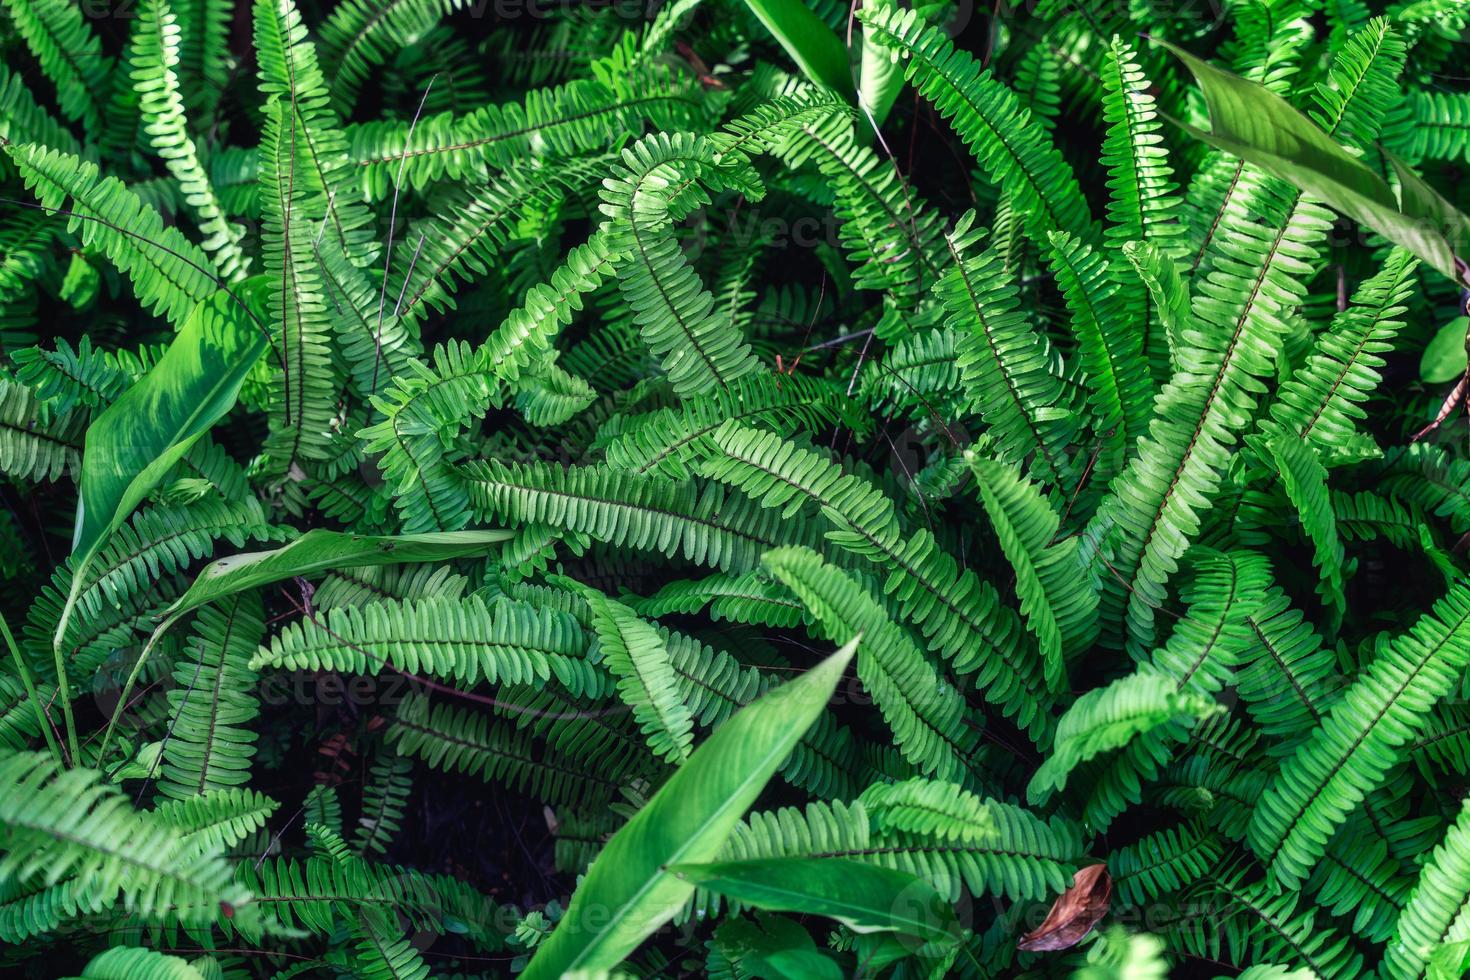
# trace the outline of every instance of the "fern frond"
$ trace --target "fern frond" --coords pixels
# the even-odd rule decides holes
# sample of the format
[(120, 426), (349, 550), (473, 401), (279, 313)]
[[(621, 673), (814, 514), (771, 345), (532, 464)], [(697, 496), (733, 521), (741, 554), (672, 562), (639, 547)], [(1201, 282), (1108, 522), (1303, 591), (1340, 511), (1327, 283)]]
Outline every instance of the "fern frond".
[(880, 604), (860, 584), (810, 550), (789, 548), (767, 552), (762, 564), (808, 607), (823, 638), (842, 645), (860, 636), (857, 676), (886, 719), (900, 750), (923, 774), (946, 780), (963, 781), (967, 757), (974, 752), (975, 737), (964, 729), (965, 704), (954, 687), (940, 677), (915, 644), (888, 618)]
[(525, 684), (553, 679), (575, 695), (600, 688), (601, 682), (587, 659), (581, 627), (567, 617), (504, 601), (490, 604), (474, 596), (461, 600), (436, 598), (333, 609), (318, 617), (291, 624), (251, 659), (250, 668), (332, 669), (375, 676), (383, 670), (414, 674), (425, 672), (467, 685), (482, 679), (492, 683)]
[(604, 181), (601, 210), (608, 217), (604, 227), (630, 259), (619, 269), (620, 288), (647, 345), (660, 359), (676, 391), (684, 398), (720, 390), (759, 368), (758, 362), (726, 311), (715, 307), (712, 294), (703, 286), (672, 232), (672, 223), (709, 200), (699, 182), (724, 186), (711, 144), (699, 136), (655, 134), (624, 151), (622, 161)]
[(1458, 675), (1470, 661), (1470, 591), (1456, 586), (1407, 632), (1378, 645), (1376, 658), (1353, 683), (1311, 736), (1282, 767), (1260, 802), (1250, 825), (1249, 841), (1254, 851), (1270, 860), (1275, 879), (1287, 883), (1301, 880), (1322, 852), (1332, 831), (1383, 777), (1436, 699), (1449, 691)]
[(1284, 434), (1269, 441), (1269, 451), (1286, 493), (1302, 523), (1302, 530), (1314, 548), (1314, 561), (1320, 573), (1318, 591), (1337, 624), (1346, 613), (1345, 578), (1352, 570), (1350, 565), (1345, 567), (1344, 551), (1328, 491), (1326, 470), (1303, 441), (1288, 434)]
[(1218, 835), (1197, 824), (1185, 824), (1148, 835), (1136, 843), (1117, 849), (1107, 856), (1107, 861), (1116, 899), (1121, 907), (1142, 907), (1168, 893), (1182, 891), (1217, 866), (1225, 850)]
[(758, 508), (740, 495), (717, 486), (701, 488), (692, 481), (675, 482), (658, 477), (640, 476), (603, 466), (563, 468), (553, 464), (506, 465), (493, 460), (472, 462), (464, 468), (465, 485), (476, 510), (484, 518), (544, 525), (583, 534), (611, 545), (659, 553), (726, 570), (746, 571), (754, 567), (765, 549), (813, 539), (772, 513)]
[(1028, 784), (1026, 797), (1033, 803), (1044, 802), (1065, 785), (1070, 772), (1080, 764), (1102, 753), (1122, 748), (1134, 739), (1184, 717), (1197, 720), (1222, 709), (1212, 699), (1179, 690), (1170, 679), (1151, 671), (1141, 671), (1111, 684), (1088, 692), (1079, 697), (1059, 720), (1050, 754)]
[(125, 796), (100, 780), (100, 772), (83, 768), (62, 770), (45, 754), (15, 753), (0, 760), (0, 835), (6, 850), (0, 861), (0, 882), (55, 884), (67, 878), (77, 882), (77, 888), (104, 896), (106, 902), (121, 898), (127, 908), (146, 919), (172, 918), (186, 922), (209, 921), (222, 905), (242, 912), (250, 893), (233, 883), (228, 865), (216, 853), (185, 840), (179, 832), (151, 815), (133, 810)]
[(405, 186), (419, 191), (438, 181), (482, 181), (490, 167), (498, 169), (529, 162), (539, 154), (564, 158), (618, 147), (627, 132), (640, 132), (645, 118), (671, 115), (684, 124), (671, 127), (677, 131), (694, 123), (704, 115), (704, 99), (693, 79), (665, 69), (575, 80), (551, 89), (532, 89), (525, 101), (486, 106), (462, 116), (444, 113), (420, 119), (414, 126), (398, 121), (359, 124), (348, 129), (353, 164), (369, 201), (383, 199), (397, 183), (400, 171)]
[(264, 612), (257, 593), (245, 593), (200, 609), (195, 622), (195, 634), (174, 671), (175, 687), (168, 692), (170, 727), (164, 744), (158, 789), (166, 796), (183, 799), (245, 784), (255, 751), (255, 734), (246, 727), (258, 714), (259, 709), (254, 690), (258, 677), (247, 665), (265, 633)]
[(413, 764), (409, 758), (386, 752), (372, 766), (363, 790), (362, 809), (353, 838), (352, 847), (357, 853), (364, 856), (370, 853), (383, 854), (391, 842), (394, 834), (400, 829), (405, 806), (412, 788), (411, 773)]
[(202, 794), (159, 802), (152, 811), (158, 819), (183, 833), (186, 840), (199, 843), (207, 849), (227, 849), (238, 844), (262, 828), (279, 807), (278, 802), (255, 790), (232, 788), (211, 790)]
[(1266, 433), (1283, 432), (1298, 436), (1329, 466), (1332, 462), (1332, 450), (1357, 433), (1357, 422), (1368, 417), (1361, 406), (1382, 380), (1383, 354), (1391, 350), (1414, 285), (1417, 259), (1397, 248), (1388, 257), (1382, 269), (1358, 288), (1349, 307), (1334, 317), (1330, 326), (1321, 334), (1309, 358), (1282, 387), (1261, 429)]
[(245, 229), (226, 220), (189, 131), (179, 75), (182, 32), (166, 0), (145, 0), (140, 9), (129, 54), (133, 90), (137, 93), (143, 127), (148, 140), (179, 184), (185, 201), (197, 216), (205, 250), (215, 255), (217, 268), (226, 280), (242, 279), (249, 273), (249, 263), (240, 246)]
[(832, 528), (827, 537), (840, 547), (870, 560), (888, 573), (883, 592), (896, 601), (904, 617), (921, 629), (933, 651), (948, 659), (960, 674), (977, 672), (976, 682), (988, 700), (1036, 734), (1049, 725), (1039, 659), (1023, 638), (1019, 618), (1000, 605), (994, 589), (941, 550), (929, 531), (906, 532), (899, 524), (891, 502), (858, 477), (844, 474), (839, 467), (815, 453), (798, 448), (776, 436), (728, 423), (711, 436), (715, 449), (703, 466), (704, 475), (733, 485), (788, 517), (816, 505)]
[(1383, 963), (1383, 976), (1391, 978), (1406, 978), (1422, 976), (1430, 956), (1439, 944), (1458, 941), (1470, 937), (1470, 923), (1466, 919), (1465, 908), (1470, 899), (1470, 870), (1465, 857), (1470, 853), (1470, 821), (1469, 810), (1463, 806), (1442, 842), (1426, 860), (1413, 893), (1398, 920), (1393, 937), (1387, 945)]
[(370, 72), (447, 16), (464, 6), (468, 0), (398, 0), (386, 5), (375, 5), (364, 0), (348, 0), (337, 5), (318, 30), (321, 61), (334, 106), (339, 113), (348, 114)]
[(70, 202), (68, 226), (88, 246), (99, 249), (132, 283), (139, 302), (152, 313), (161, 313), (177, 328), (202, 300), (215, 294), (219, 284), (215, 268), (206, 255), (173, 227), (165, 227), (161, 216), (114, 177), (101, 177), (97, 165), (64, 152), (26, 144), (13, 144), (4, 147), (28, 187), (46, 209), (61, 210)]
[(1076, 442), (1079, 425), (1069, 403), (1059, 355), (1021, 310), (1019, 291), (1004, 271), (1004, 259), (994, 248), (972, 255), (978, 235), (969, 233), (975, 216), (969, 211), (946, 238), (953, 264), (934, 288), (948, 315), (947, 326), (961, 334), (957, 358), (963, 386), (988, 428), (998, 458), (1012, 464), (1027, 464), (1039, 479), (1066, 488), (1073, 484), (1073, 464), (1067, 453)]
[(1016, 576), (1016, 591), (1030, 631), (1038, 638), (1047, 684), (1055, 691), (1062, 690), (1066, 675), (1065, 658), (1087, 647), (1096, 634), (1097, 597), (1078, 551), (1079, 539), (1073, 536), (1057, 542), (1061, 518), (1039, 491), (1013, 468), (970, 452), (967, 456), (982, 503)]
[(1085, 240), (1093, 238), (1093, 223), (1075, 177), (1040, 125), (1032, 120), (1009, 89), (990, 75), (968, 52), (957, 49), (940, 28), (929, 26), (918, 13), (895, 6), (879, 6), (858, 11), (866, 34), (904, 59), (906, 78), (948, 119), (989, 177), (1007, 193), (1017, 211), (1026, 218), (1028, 231), (1037, 236), (1057, 231), (1079, 235)]
[(1309, 269), (1329, 216), (1316, 205), (1303, 204), (1280, 186), (1257, 179), (1250, 206), (1255, 213), (1233, 210), (1227, 217), (1228, 232), (1240, 246), (1201, 282), (1194, 302), (1195, 328), (1187, 331), (1179, 369), (1157, 399), (1155, 413), (1137, 455), (1110, 488), (1092, 523), (1097, 535), (1113, 537), (1117, 549), (1103, 578), (1105, 588), (1101, 607), (1105, 632), (1124, 625), (1132, 643), (1147, 647), (1154, 633), (1155, 610), (1165, 599), (1165, 585), (1191, 539), (1198, 533), (1203, 510), (1219, 488), (1231, 449), (1252, 413), (1264, 377), (1273, 375), (1281, 339), (1289, 328), (1285, 318), (1303, 294), (1299, 277)]
[(865, 413), (858, 413), (837, 386), (825, 380), (804, 375), (779, 375), (760, 372), (745, 376), (726, 389), (713, 391), (709, 396), (641, 415), (616, 417), (600, 429), (596, 444), (603, 445), (608, 466), (637, 473), (659, 475), (678, 480), (690, 477), (710, 434), (730, 419), (767, 427), (788, 438), (799, 431), (818, 432), (839, 420), (860, 432), (870, 422)]
[[(275, 123), (289, 145), (277, 154), (299, 160), (298, 179), (308, 181), (312, 192), (300, 220), (312, 225), (312, 234), (329, 233), (336, 237), (339, 248), (356, 265), (367, 265), (376, 255), (372, 214), (360, 199), (360, 182), (347, 154), (347, 141), (329, 101), (329, 96), (316, 54), (294, 0), (253, 0), (252, 16), (257, 64), (262, 93), (281, 107)], [(262, 171), (269, 165), (263, 157)]]
[(12, 479), (32, 481), (57, 480), (64, 473), (76, 474), (80, 468), (82, 441), (87, 419), (86, 412), (73, 410), (54, 412), (41, 402), (28, 387), (13, 380), (0, 379), (0, 472)]
[(262, 148), (261, 175), (265, 271), (272, 281), (268, 293), (268, 307), (280, 363), (280, 391), (274, 397), (271, 431), (266, 448), (275, 475), (285, 477), (304, 460), (324, 459), (338, 400), (339, 382), (331, 360), (328, 303), (311, 244), (327, 220), (333, 193), (326, 185), (313, 182), (312, 147), (305, 133), (297, 129), (304, 117), (278, 98), (267, 104)]
[(609, 803), (623, 786), (630, 785), (647, 771), (647, 755), (614, 754), (594, 763), (578, 754), (562, 752), (505, 723), (449, 705), (433, 705), (424, 695), (410, 694), (400, 705), (385, 737), (400, 752), (423, 760), (431, 767), (449, 772), (463, 772), (548, 803), (595, 811)]
[(100, 137), (113, 60), (104, 55), (100, 39), (85, 20), (83, 8), (66, 0), (5, 0), (14, 25), (45, 74), (55, 84), (59, 108), (71, 120), (81, 122), (89, 136)]

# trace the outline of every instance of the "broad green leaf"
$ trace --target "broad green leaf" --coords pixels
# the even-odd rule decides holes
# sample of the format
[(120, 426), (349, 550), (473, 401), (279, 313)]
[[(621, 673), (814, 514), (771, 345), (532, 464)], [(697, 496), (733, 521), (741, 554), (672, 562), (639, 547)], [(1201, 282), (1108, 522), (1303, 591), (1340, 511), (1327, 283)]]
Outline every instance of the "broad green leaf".
[(783, 916), (760, 913), (753, 920), (745, 917), (726, 917), (714, 933), (713, 945), (731, 964), (738, 974), (762, 980), (841, 980), (846, 975), (833, 959), (818, 948), (808, 931), (793, 920)]
[(500, 529), (379, 536), (313, 529), (282, 548), (234, 555), (211, 562), (200, 572), (187, 591), (163, 612), (164, 621), (172, 620), (203, 605), (258, 586), (339, 568), (440, 561), (486, 554), (492, 546), (514, 538), (516, 531)]
[(745, 0), (748, 7), (787, 52), (810, 80), (835, 90), (850, 101), (854, 100), (855, 93), (847, 50), (842, 41), (802, 0)]
[(89, 565), (110, 536), (161, 481), (189, 448), (233, 407), (244, 378), (269, 344), (263, 323), (267, 280), (262, 275), (239, 285), (238, 291), (220, 290), (194, 308), (160, 360), (91, 423), (85, 435), (72, 554), (72, 582), (56, 628), (53, 647), (68, 744), (73, 758), (78, 751), (69, 684), (60, 649)]
[[(869, 32), (864, 29), (862, 43), (857, 96), (866, 121), (874, 127), (882, 125), (902, 89), (905, 79), (903, 66), (893, 51), (869, 36)], [(863, 0), (866, 10), (893, 0)]]
[(590, 868), (553, 934), (541, 945), (521, 980), (547, 980), (577, 969), (611, 968), (630, 954), (642, 940), (672, 918), (694, 891), (694, 884), (667, 872), (671, 864), (706, 862), (715, 857), (738, 822), (793, 747), (822, 712), (856, 649), (856, 639), (787, 685), (776, 688), (734, 714), (710, 735), (652, 798), (606, 845)]
[(912, 874), (862, 862), (839, 858), (786, 857), (741, 861), (673, 865), (669, 870), (699, 886), (745, 904), (769, 910), (809, 913), (835, 919), (857, 932), (890, 931), (913, 935), (927, 942), (949, 943), (957, 940), (959, 928), (953, 907), (928, 883)]
[(1343, 148), (1305, 115), (1263, 86), (1217, 68), (1168, 42), (1158, 41), (1185, 63), (1200, 85), (1210, 115), (1211, 129), (1207, 131), (1176, 121), (1182, 128), (1222, 151), (1238, 156), (1363, 224), (1416, 255), (1452, 280), (1470, 283), (1457, 263), (1470, 241), (1470, 221), (1397, 160), (1393, 160), (1403, 190), (1399, 201), (1388, 182)]
[(513, 530), (435, 532), (394, 536), (359, 535), (316, 528), (279, 549), (234, 555), (211, 562), (201, 571), (187, 591), (161, 613), (162, 620), (148, 640), (120, 692), (118, 706), (109, 723), (101, 747), (104, 751), (120, 714), (145, 663), (161, 636), (185, 614), (206, 604), (255, 587), (336, 568), (438, 561), (484, 554), (493, 546), (516, 536)]
[(1438, 331), (1426, 347), (1421, 357), (1420, 366), (1421, 379), (1427, 383), (1436, 384), (1457, 380), (1464, 374), (1467, 366), (1467, 334), (1470, 330), (1470, 318), (1460, 316), (1447, 324)]
[(1451, 942), (1446, 942), (1437, 947), (1430, 955), (1425, 980), (1458, 980), (1470, 972), (1470, 939)]
[(259, 275), (238, 286), (234, 294), (223, 289), (196, 307), (157, 364), (95, 419), (86, 431), (73, 547), (74, 583), (83, 581), (82, 570), (110, 536), (189, 448), (233, 407), (246, 374), (269, 345), (263, 325), (267, 279)]

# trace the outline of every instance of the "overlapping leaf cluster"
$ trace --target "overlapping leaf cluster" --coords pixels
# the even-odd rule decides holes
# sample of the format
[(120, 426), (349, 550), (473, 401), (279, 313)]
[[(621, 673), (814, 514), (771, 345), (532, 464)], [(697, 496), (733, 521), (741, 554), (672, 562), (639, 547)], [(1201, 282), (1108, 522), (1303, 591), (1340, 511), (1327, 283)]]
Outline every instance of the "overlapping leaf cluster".
[[(530, 24), (451, 0), (140, 0), (133, 17), (96, 22), (74, 0), (5, 0), (0, 52), (0, 411), (0, 966), (8, 975), (159, 978), (307, 976), (1158, 977), (1173, 968), (1256, 977), (1454, 977), (1470, 962), (1470, 711), (1470, 463), (1454, 385), (1421, 378), (1420, 355), (1464, 305), (1448, 254), (1470, 208), (1463, 56), (1470, 1), (1248, 0), (1215, 17), (1202, 5), (970, 5), (682, 0), (650, 10), (560, 8)], [(1081, 868), (1101, 863), (1112, 881), (1108, 926), (1069, 951), (1016, 948)], [(1301, 161), (1253, 153), (1250, 112), (1215, 119), (1175, 56), (1139, 34), (1209, 58), (1267, 134), (1312, 132)], [(1328, 168), (1398, 199), (1332, 199)], [(1435, 213), (1433, 235), (1371, 226)]]

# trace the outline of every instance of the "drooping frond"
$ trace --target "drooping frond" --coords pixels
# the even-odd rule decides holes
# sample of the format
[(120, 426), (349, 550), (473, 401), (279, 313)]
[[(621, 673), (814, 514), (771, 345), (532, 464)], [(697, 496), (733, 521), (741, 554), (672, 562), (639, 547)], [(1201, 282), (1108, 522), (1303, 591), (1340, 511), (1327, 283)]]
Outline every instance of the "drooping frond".
[(611, 801), (622, 787), (630, 785), (648, 770), (647, 756), (618, 754), (595, 760), (574, 749), (570, 752), (542, 742), (511, 724), (446, 704), (433, 704), (424, 695), (410, 695), (399, 707), (386, 735), (399, 752), (421, 759), (435, 769), (469, 774), (552, 804), (594, 809)]
[(565, 467), (540, 463), (509, 466), (495, 461), (476, 462), (464, 467), (465, 486), (478, 513), (488, 519), (538, 524), (587, 535), (606, 544), (659, 553), (726, 570), (748, 570), (756, 566), (764, 549), (811, 540), (813, 535), (796, 532), (776, 514), (761, 508), (738, 493), (723, 488), (630, 473), (604, 466)]
[(69, 119), (81, 122), (87, 133), (94, 137), (100, 135), (112, 60), (103, 54), (101, 40), (86, 21), (82, 7), (66, 0), (6, 0), (5, 4), (16, 28), (46, 75), (56, 87), (59, 108)]
[(384, 199), (398, 183), (400, 171), (405, 188), (423, 189), (438, 181), (483, 179), (489, 167), (502, 168), (529, 161), (537, 155), (571, 156), (581, 153), (617, 148), (626, 132), (640, 129), (643, 118), (671, 118), (675, 132), (704, 116), (704, 96), (688, 77), (663, 69), (623, 74), (605, 72), (602, 78), (576, 80), (557, 88), (532, 90), (525, 101), (486, 106), (461, 116), (445, 113), (420, 119), (415, 126), (401, 121), (360, 124), (348, 130), (353, 164), (369, 199)]
[(1333, 461), (1333, 450), (1358, 432), (1357, 423), (1368, 416), (1361, 405), (1380, 381), (1385, 354), (1403, 325), (1401, 318), (1413, 288), (1417, 260), (1404, 250), (1395, 250), (1388, 258), (1383, 269), (1361, 285), (1352, 298), (1351, 305), (1333, 318), (1331, 325), (1322, 332), (1306, 362), (1283, 385), (1270, 409), (1270, 418), (1261, 422), (1263, 432), (1285, 432), (1299, 437), (1329, 466)]
[(210, 921), (221, 906), (239, 909), (249, 901), (249, 893), (233, 882), (229, 866), (214, 850), (189, 841), (165, 822), (135, 809), (121, 792), (102, 781), (99, 771), (83, 768), (63, 770), (44, 753), (14, 753), (0, 759), (0, 836), (6, 847), (0, 862), (0, 882), (21, 884), (42, 883), (50, 886), (69, 879), (107, 904), (120, 899), (130, 910), (147, 919), (173, 918), (177, 921)]
[(985, 421), (999, 458), (1017, 464), (1027, 463), (1037, 478), (1068, 489), (1072, 485), (1074, 465), (1069, 456), (1080, 427), (1069, 403), (1059, 355), (1022, 312), (1018, 291), (1004, 271), (1003, 258), (993, 248), (973, 256), (976, 235), (970, 233), (974, 213), (967, 213), (946, 240), (954, 261), (934, 290), (948, 313), (947, 326), (961, 334), (957, 357), (962, 383), (971, 403)]
[(1247, 173), (1240, 180), (1253, 182), (1249, 211), (1232, 209), (1227, 218), (1228, 230), (1242, 244), (1201, 282), (1193, 303), (1193, 326), (1187, 330), (1178, 370), (1157, 398), (1154, 416), (1133, 460), (1114, 483), (1093, 520), (1094, 533), (1115, 545), (1102, 576), (1105, 587), (1101, 606), (1105, 633), (1125, 634), (1136, 644), (1147, 645), (1154, 633), (1155, 610), (1165, 599), (1165, 585), (1200, 525), (1202, 512), (1219, 486), (1232, 448), (1253, 411), (1263, 378), (1273, 374), (1281, 340), (1290, 327), (1286, 320), (1303, 293), (1300, 278), (1316, 255), (1314, 243), (1327, 227), (1328, 214), (1275, 184)]
[(1397, 922), (1394, 936), (1386, 947), (1382, 974), (1393, 979), (1423, 976), (1428, 959), (1440, 943), (1461, 941), (1470, 935), (1465, 909), (1470, 899), (1470, 869), (1465, 858), (1470, 852), (1467, 840), (1470, 824), (1466, 808), (1462, 806), (1456, 820), (1440, 844), (1425, 862), (1414, 891)]
[[(1183, 248), (1184, 227), (1179, 221), (1179, 199), (1161, 129), (1156, 100), (1149, 90), (1149, 84), (1131, 46), (1114, 36), (1103, 64), (1104, 116), (1109, 126), (1101, 160), (1109, 171), (1108, 221), (1103, 238), (1113, 250), (1151, 246), (1161, 268), (1161, 278), (1176, 270)], [(1126, 274), (1124, 265), (1115, 256), (1108, 267), (1119, 290), (1118, 303), (1138, 337), (1155, 381), (1161, 384), (1168, 376), (1170, 344), (1168, 322), (1157, 308), (1158, 297), (1146, 283)]]
[(240, 249), (244, 228), (226, 220), (189, 132), (179, 71), (183, 33), (166, 0), (144, 0), (134, 30), (134, 43), (130, 52), (133, 86), (138, 95), (143, 127), (149, 141), (180, 185), (184, 200), (198, 217), (205, 250), (214, 254), (219, 273), (227, 280), (242, 278), (249, 270), (248, 260)]
[(1314, 549), (1314, 561), (1320, 573), (1318, 592), (1331, 612), (1335, 623), (1346, 613), (1345, 577), (1352, 569), (1345, 566), (1344, 551), (1327, 488), (1327, 471), (1303, 441), (1289, 434), (1283, 434), (1270, 440), (1268, 449), (1285, 491), (1300, 518), (1303, 532)]
[(589, 590), (587, 596), (591, 609), (592, 624), (599, 641), (604, 664), (617, 681), (620, 696), (633, 712), (655, 755), (676, 763), (686, 760), (690, 752), (693, 721), (687, 706), (677, 696), (674, 669), (664, 637), (625, 605)]
[(1134, 738), (1183, 717), (1198, 719), (1218, 710), (1213, 700), (1179, 690), (1168, 678), (1149, 671), (1142, 671), (1107, 686), (1090, 691), (1078, 698), (1058, 722), (1051, 753), (1028, 785), (1027, 796), (1032, 803), (1043, 802), (1065, 785), (1069, 773), (1078, 765), (1102, 753), (1124, 747)]

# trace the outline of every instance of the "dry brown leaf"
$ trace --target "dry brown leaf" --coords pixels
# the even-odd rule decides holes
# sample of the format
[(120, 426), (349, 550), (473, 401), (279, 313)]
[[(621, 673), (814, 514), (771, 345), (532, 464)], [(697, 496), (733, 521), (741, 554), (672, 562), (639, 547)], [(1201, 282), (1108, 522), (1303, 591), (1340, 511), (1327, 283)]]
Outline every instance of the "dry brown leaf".
[(1022, 937), (1018, 942), (1018, 948), (1025, 951), (1052, 951), (1066, 949), (1076, 944), (1088, 934), (1109, 909), (1112, 883), (1105, 864), (1099, 863), (1080, 869), (1074, 876), (1073, 883), (1055, 901), (1046, 918), (1038, 928)]

